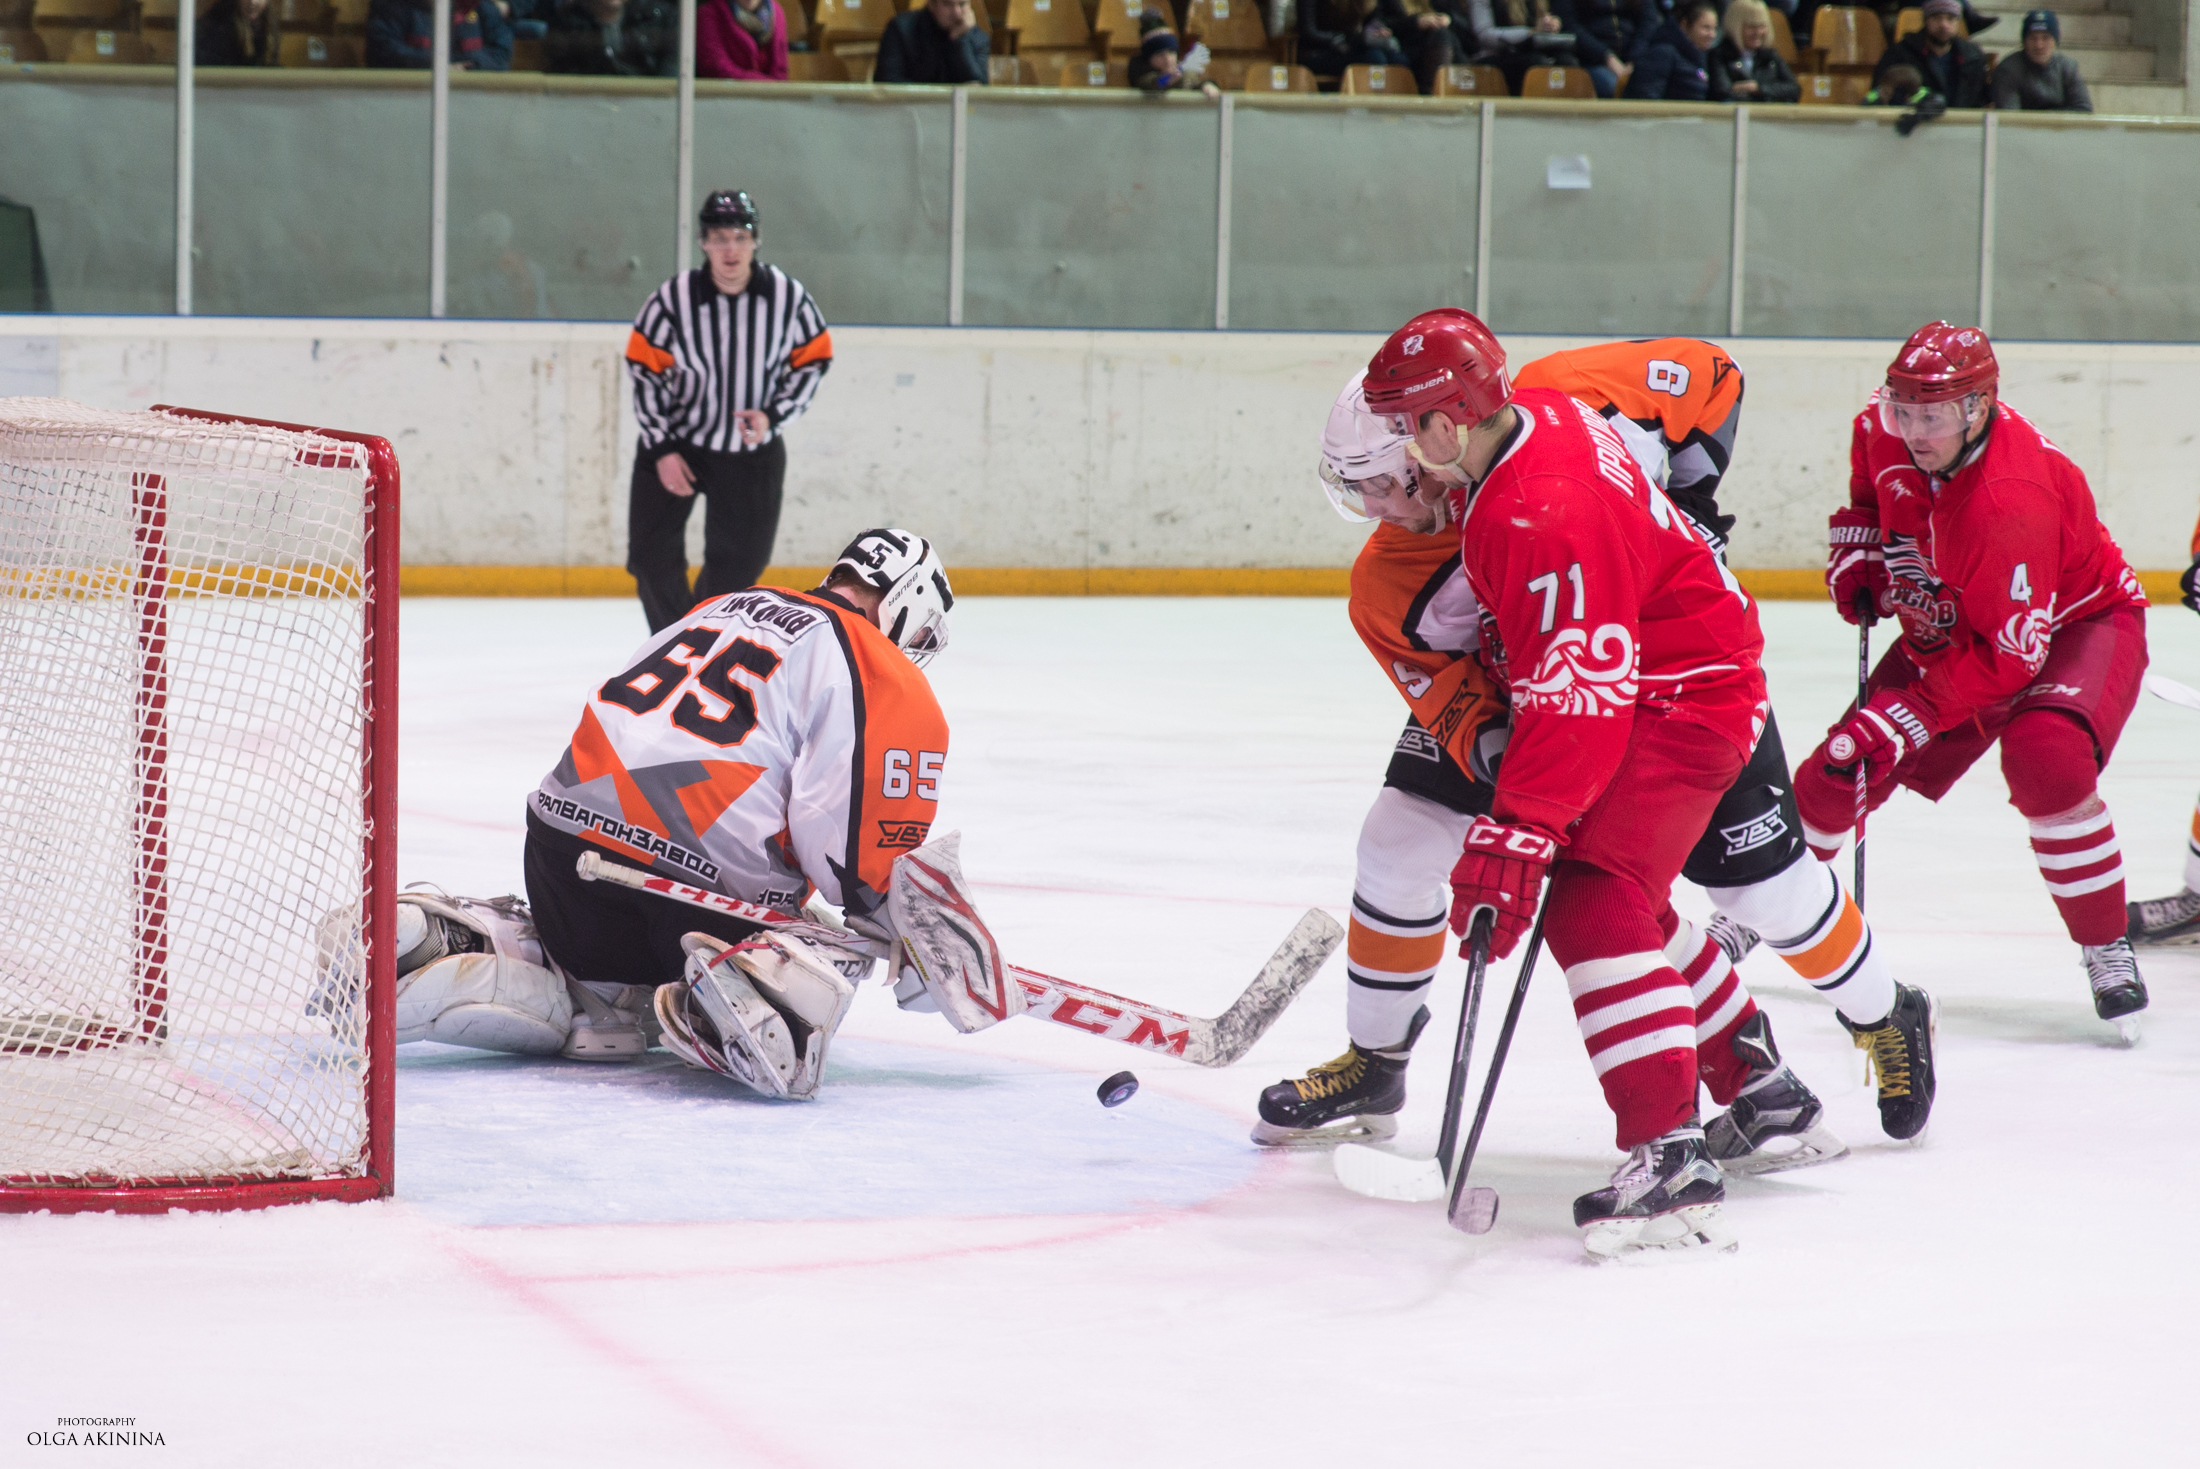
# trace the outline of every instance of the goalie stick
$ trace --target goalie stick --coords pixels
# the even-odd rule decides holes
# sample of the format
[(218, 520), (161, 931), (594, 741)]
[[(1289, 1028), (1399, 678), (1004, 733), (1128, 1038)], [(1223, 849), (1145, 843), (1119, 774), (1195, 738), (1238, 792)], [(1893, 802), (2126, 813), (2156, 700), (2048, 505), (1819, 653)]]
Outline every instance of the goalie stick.
[[(1202, 1067), (1225, 1067), (1241, 1059), (1312, 979), (1343, 938), (1343, 930), (1329, 914), (1310, 908), (1280, 944), (1245, 991), (1219, 1017), (1196, 1017), (1015, 965), (1005, 966), (1027, 996), (1027, 1014), (1144, 1050), (1173, 1054)], [(577, 872), (584, 881), (607, 881), (875, 959), (889, 958), (891, 946), (884, 941), (784, 913), (601, 858), (591, 851), (578, 858)]]

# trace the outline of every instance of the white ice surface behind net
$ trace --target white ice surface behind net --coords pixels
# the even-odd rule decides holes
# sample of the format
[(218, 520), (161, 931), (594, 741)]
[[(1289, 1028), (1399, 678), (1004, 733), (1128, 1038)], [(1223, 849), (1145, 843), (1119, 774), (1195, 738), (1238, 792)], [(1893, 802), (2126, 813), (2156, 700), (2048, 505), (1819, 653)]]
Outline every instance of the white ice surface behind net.
[[(2138, 1050), (2109, 1043), (1989, 760), (1936, 808), (1904, 795), (1873, 822), (1871, 907), (1895, 969), (1941, 996), (1942, 1096), (1924, 1147), (1889, 1145), (1833, 1014), (1770, 958), (1744, 969), (1853, 1157), (1729, 1190), (1736, 1256), (1643, 1269), (1584, 1264), (1567, 1209), (1616, 1159), (1557, 973), (1538, 977), (1477, 1170), (1505, 1199), (1496, 1232), (1477, 1241), (1447, 1230), (1435, 1210), (1345, 1195), (1319, 1156), (1258, 1157), (1244, 1140), (1258, 1088), (1343, 1048), (1339, 961), (1237, 1068), (1211, 1074), (1023, 1019), (968, 1038), (862, 989), (819, 1104), (772, 1107), (662, 1060), (626, 1071), (413, 1046), (400, 1055), (398, 1201), (226, 1217), (0, 1219), (0, 1444), (70, 1413), (134, 1414), (182, 1464), (1143, 1465), (1415, 1464), (2158, 1465), (2188, 1456), (2200, 1272), (2185, 1230), (2200, 1213), (2200, 950), (2143, 959), (2155, 1000)], [(970, 600), (958, 607), (955, 647), (932, 668), (955, 732), (942, 829), (959, 825), (983, 907), (1012, 957), (1205, 1014), (1226, 1004), (1305, 905), (1344, 910), (1355, 836), (1403, 710), (1330, 601)], [(562, 749), (583, 694), (641, 640), (630, 603), (414, 602), (405, 607), (403, 876), (487, 896), (518, 882), (521, 798)], [(2144, 699), (2105, 783), (2138, 897), (2171, 890), (2200, 772), (2200, 715)], [(1774, 696), (1797, 757), (1848, 698), (1854, 635), (1819, 605), (1766, 606)], [(1432, 1145), (1461, 966), (1446, 964), (1400, 1141)], [(2200, 620), (2172, 607), (2151, 617), (2156, 670), (2200, 685)], [(1099, 1078), (1128, 1065), (1145, 1088), (1115, 1112), (1092, 1100)]]

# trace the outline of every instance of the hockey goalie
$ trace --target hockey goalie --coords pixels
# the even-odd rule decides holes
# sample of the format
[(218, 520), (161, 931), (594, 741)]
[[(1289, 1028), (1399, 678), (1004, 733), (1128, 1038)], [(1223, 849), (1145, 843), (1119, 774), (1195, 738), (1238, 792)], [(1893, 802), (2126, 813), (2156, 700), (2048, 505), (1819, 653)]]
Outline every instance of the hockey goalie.
[[(691, 1066), (727, 1076), (768, 1097), (811, 1099), (822, 1081), (828, 1048), (880, 943), (891, 953), (897, 1000), (906, 1008), (939, 1011), (961, 1032), (993, 1024), (1025, 1006), (961, 880), (954, 837), (929, 840), (948, 749), (948, 726), (921, 667), (946, 646), (953, 591), (931, 543), (903, 529), (871, 529), (854, 538), (812, 592), (758, 586), (711, 599), (653, 638), (589, 697), (565, 753), (528, 799), (524, 861), (526, 896), (477, 901), (414, 888), (398, 897), (398, 1038), (586, 1060), (629, 1060), (659, 1043)], [(584, 854), (783, 913), (808, 909), (819, 921), (793, 933), (579, 874)], [(842, 909), (848, 929), (813, 904)]]

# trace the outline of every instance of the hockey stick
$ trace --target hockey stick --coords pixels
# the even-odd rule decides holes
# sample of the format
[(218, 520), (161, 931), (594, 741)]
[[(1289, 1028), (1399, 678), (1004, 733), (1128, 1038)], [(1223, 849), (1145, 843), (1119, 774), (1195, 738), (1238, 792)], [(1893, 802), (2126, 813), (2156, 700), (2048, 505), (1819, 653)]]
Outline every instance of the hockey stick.
[[(1177, 1055), (1200, 1067), (1225, 1067), (1241, 1059), (1312, 979), (1343, 938), (1343, 930), (1330, 915), (1314, 908), (1303, 915), (1245, 991), (1222, 1014), (1210, 1019), (1184, 1015), (1155, 1005), (1013, 965), (1006, 967), (1027, 996), (1027, 1014), (1143, 1050)], [(889, 957), (890, 946), (882, 941), (807, 920), (614, 862), (589, 851), (579, 858), (576, 868), (583, 881), (607, 881), (876, 959)]]
[(1459, 1028), (1456, 1036), (1436, 1157), (1446, 1179), (1450, 1177), (1452, 1160), (1455, 1154), (1474, 1039), (1493, 934), (1494, 911), (1486, 910), (1476, 915), (1470, 934), (1468, 975)]
[[(1865, 832), (1868, 809), (1868, 786), (1869, 762), (1859, 757), (1855, 772), (1855, 827), (1853, 896), (1859, 910), (1863, 910), (1865, 902)], [(1857, 601), (1859, 643), (1857, 711), (1863, 711), (1868, 697), (1868, 682), (1870, 671), (1870, 635), (1872, 613), (1867, 592), (1860, 592)]]
[[(1464, 1066), (1458, 1066), (1447, 1102), (1444, 1136), (1440, 1138), (1438, 1156), (1426, 1159), (1412, 1158), (1362, 1144), (1341, 1144), (1332, 1159), (1338, 1180), (1350, 1191), (1369, 1197), (1404, 1202), (1424, 1202), (1445, 1198), (1465, 1172), (1481, 1131), (1494, 1090), (1495, 1070), (1487, 1083), (1465, 1157), (1453, 1167), (1450, 1144), (1454, 1140), (1463, 1103)], [(1507, 1043), (1541, 946), (1542, 918), (1539, 912), (1506, 1024)], [(1482, 967), (1487, 961), (1487, 946), (1470, 944), (1469, 1004), (1478, 1004)], [(1471, 1046), (1469, 1019), (1463, 1016), (1462, 1038)], [(1493, 1065), (1501, 1064), (1502, 1049)]]
[(2147, 674), (2144, 680), (2144, 687), (2158, 698), (2185, 708), (2200, 710), (2200, 690), (2156, 674)]
[(1522, 1009), (1542, 943), (1543, 916), (1540, 912), (1488, 1069), (1474, 1122), (1451, 1182), (1451, 1192), (1447, 1207), (1447, 1221), (1454, 1227), (1474, 1236), (1487, 1233), (1495, 1226), (1500, 1201), (1496, 1189), (1485, 1187), (1466, 1188), (1465, 1184), (1492, 1104), (1494, 1095)]

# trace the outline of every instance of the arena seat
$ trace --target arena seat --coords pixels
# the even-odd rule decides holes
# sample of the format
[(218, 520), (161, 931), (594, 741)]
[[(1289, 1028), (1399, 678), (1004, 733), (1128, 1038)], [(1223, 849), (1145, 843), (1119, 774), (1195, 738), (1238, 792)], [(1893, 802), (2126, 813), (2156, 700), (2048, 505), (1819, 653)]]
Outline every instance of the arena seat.
[(75, 32), (65, 60), (68, 64), (137, 65), (153, 65), (158, 64), (145, 40), (133, 30), (88, 29)]
[(1313, 94), (1319, 89), (1314, 74), (1304, 66), (1271, 63), (1267, 65), (1255, 65), (1248, 68), (1241, 90), (1248, 92), (1293, 93)]
[(1829, 70), (1859, 67), (1869, 69), (1877, 63), (1885, 48), (1885, 41), (1876, 12), (1858, 7), (1821, 7), (1814, 15), (1812, 45), (1824, 53), (1824, 66)]
[(1009, 0), (996, 40), (1006, 37), (1007, 45), (996, 44), (993, 49), (1025, 60), (1038, 78), (1056, 78), (1065, 66), (1096, 57), (1090, 27), (1078, 0)]
[[(358, 65), (359, 61), (353, 59), (346, 43), (348, 38), (285, 31), (278, 42), (278, 64), (283, 67), (338, 68)], [(513, 70), (530, 69), (521, 67), (516, 49)], [(541, 70), (539, 51), (536, 66), (531, 69)]]
[(1038, 81), (1027, 63), (1021, 58), (1013, 56), (994, 55), (989, 57), (988, 68), (988, 80), (990, 85), (997, 87), (1027, 87), (1039, 85)]
[(848, 68), (839, 57), (829, 53), (815, 52), (789, 52), (788, 57), (788, 81), (845, 83), (849, 80)]
[(35, 0), (29, 23), (42, 40), (48, 59), (65, 61), (72, 51), (78, 32), (99, 29), (113, 30), (120, 22), (122, 0)]
[(1791, 68), (1795, 67), (1799, 59), (1787, 16), (1777, 9), (1768, 6), (1772, 44), (1779, 55)]
[(852, 81), (868, 81), (876, 57), (877, 45), (887, 23), (894, 18), (893, 0), (816, 0), (810, 22), (809, 38), (811, 52), (835, 55), (842, 61)]
[(0, 29), (0, 64), (20, 64), (44, 62), (47, 58), (43, 40), (36, 31), (26, 28)]
[(1922, 29), (1923, 15), (1921, 7), (1903, 7), (1896, 15), (1892, 40), (1898, 41), (1909, 35)]
[[(512, 54), (508, 70), (517, 73), (543, 73), (546, 69), (545, 40), (533, 37), (515, 37), (512, 43)], [(283, 40), (287, 42), (291, 39), (287, 34)]]
[(1418, 96), (1418, 87), (1412, 71), (1405, 67), (1356, 64), (1347, 67), (1343, 73), (1340, 92), (1352, 95), (1381, 95)]
[(1063, 65), (1057, 73), (1056, 87), (1069, 89), (1125, 87), (1129, 85), (1127, 60), (1087, 60)]
[(1861, 105), (1870, 85), (1869, 76), (1851, 72), (1842, 74), (1806, 73), (1797, 75), (1802, 91), (1799, 101), (1802, 105)]
[(1161, 15), (1171, 30), (1181, 35), (1167, 0), (1098, 0), (1089, 17), (1091, 34), (1096, 45), (1104, 35), (1108, 57), (1126, 59), (1139, 50), (1139, 17), (1149, 9)]
[(1268, 35), (1258, 0), (1187, 0), (1181, 32), (1188, 38), (1203, 42), (1217, 58), (1231, 57), (1253, 62), (1275, 59), (1275, 49)]
[(1561, 98), (1594, 100), (1596, 96), (1593, 82), (1586, 69), (1574, 67), (1533, 67), (1524, 74), (1520, 96), (1524, 98)]
[(1497, 66), (1454, 64), (1440, 67), (1435, 74), (1433, 96), (1460, 96), (1464, 95), (1502, 97), (1509, 95), (1509, 89), (1502, 72)]

